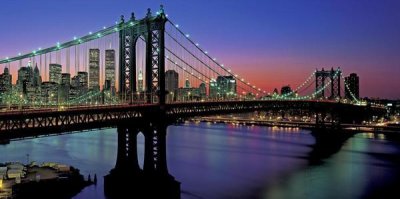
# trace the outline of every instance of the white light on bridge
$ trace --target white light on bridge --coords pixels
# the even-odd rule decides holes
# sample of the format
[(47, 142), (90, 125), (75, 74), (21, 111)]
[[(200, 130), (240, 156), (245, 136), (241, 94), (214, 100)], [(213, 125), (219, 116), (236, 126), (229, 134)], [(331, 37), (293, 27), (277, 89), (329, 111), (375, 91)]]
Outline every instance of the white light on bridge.
[(21, 56), (21, 53), (18, 53), (19, 56)]
[(191, 36), (188, 34), (184, 35), (188, 38)]
[(103, 29), (106, 29), (105, 25), (104, 27), (103, 25)]
[(75, 36), (72, 38), (75, 40), (78, 38)]
[(174, 26), (177, 28), (179, 28), (179, 25), (177, 24)]
[(197, 43), (194, 45), (199, 46), (199, 43)]
[(89, 35), (93, 34), (91, 33), (93, 32), (89, 32)]

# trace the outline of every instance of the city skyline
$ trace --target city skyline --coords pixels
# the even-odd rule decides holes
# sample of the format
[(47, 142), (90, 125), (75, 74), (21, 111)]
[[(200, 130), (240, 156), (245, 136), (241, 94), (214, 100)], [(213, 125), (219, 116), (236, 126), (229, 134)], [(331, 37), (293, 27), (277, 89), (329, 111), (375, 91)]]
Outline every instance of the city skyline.
[(177, 199), (190, 197), (203, 198), (294, 198), (307, 199), (320, 196), (331, 198), (391, 198), (397, 194), (400, 181), (400, 144), (400, 94), (396, 86), (400, 84), (398, 61), (398, 27), (396, 3), (387, 0), (384, 4), (371, 1), (364, 3), (340, 0), (333, 2), (307, 0), (297, 1), (228, 0), (169, 2), (128, 0), (114, 1), (97, 0), (58, 2), (47, 0), (28, 2), (15, 0), (0, 8), (1, 13), (12, 20), (0, 33), (0, 126), (0, 166), (0, 198), (136, 198), (162, 198)]
[[(353, 1), (334, 4), (320, 2), (316, 3), (309, 2), (293, 3), (282, 2), (278, 3), (252, 1), (248, 3), (216, 1), (206, 6), (201, 4), (199, 0), (194, 2), (164, 3), (166, 10), (172, 20), (190, 33), (192, 38), (197, 41), (206, 49), (225, 64), (233, 69), (242, 76), (252, 80), (254, 84), (269, 92), (284, 85), (296, 86), (314, 69), (323, 67), (327, 69), (340, 66), (347, 74), (356, 73), (360, 76), (360, 97), (400, 98), (400, 93), (393, 87), (400, 84), (399, 76), (400, 72), (399, 59), (395, 52), (400, 51), (399, 39), (396, 35), (400, 34), (399, 15), (395, 10), (399, 7), (399, 2), (389, 1), (385, 4), (381, 4), (377, 1), (364, 3)], [(21, 0), (5, 5), (0, 9), (5, 15), (0, 21), (6, 26), (12, 24), (16, 31), (1, 31), (0, 35), (4, 48), (0, 49), (0, 57), (11, 56), (19, 52), (28, 52), (31, 48), (51, 46), (54, 42), (70, 40), (73, 35), (85, 35), (89, 31), (93, 31), (113, 24), (110, 18), (117, 21), (121, 12), (128, 16), (132, 10), (139, 16), (144, 14), (142, 9), (148, 7), (157, 8), (160, 1), (136, 2), (127, 1), (118, 5), (108, 1), (82, 2), (74, 1), (58, 3), (42, 0), (34, 3), (27, 2), (36, 9), (27, 9), (31, 6), (20, 7)], [(111, 8), (107, 13), (90, 11), (85, 9), (87, 3), (98, 9)], [(55, 9), (63, 6), (68, 7), (77, 7), (74, 16), (69, 12)], [(29, 15), (35, 13), (35, 19), (29, 23), (24, 23), (25, 15)], [(205, 9), (211, 10), (206, 14), (215, 19), (210, 21), (203, 15)], [(58, 27), (62, 24), (70, 28), (60, 32)], [(23, 34), (19, 27), (30, 30), (30, 34)], [(253, 17), (261, 17), (266, 19), (251, 21)], [(370, 16), (371, 20), (365, 21), (365, 16)], [(49, 13), (54, 13), (52, 18), (48, 18)], [(285, 74), (288, 70), (293, 72), (289, 75)], [(190, 19), (185, 16), (192, 12)], [(202, 29), (207, 24), (208, 29)], [(240, 15), (236, 13), (249, 13)], [(241, 28), (236, 28), (240, 24)], [(252, 31), (252, 35), (247, 34)]]

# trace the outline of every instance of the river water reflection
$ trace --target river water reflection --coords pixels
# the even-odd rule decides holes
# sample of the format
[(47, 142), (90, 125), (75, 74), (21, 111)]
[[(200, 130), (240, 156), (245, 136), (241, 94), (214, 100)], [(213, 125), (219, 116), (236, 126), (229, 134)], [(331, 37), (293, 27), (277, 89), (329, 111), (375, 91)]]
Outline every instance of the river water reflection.
[[(400, 148), (397, 142), (381, 139), (369, 139), (366, 134), (359, 134), (346, 141), (340, 151), (328, 158), (318, 165), (311, 165), (308, 158), (315, 140), (309, 131), (289, 128), (277, 128), (253, 126), (242, 126), (202, 123), (197, 124), (189, 123), (179, 126), (172, 126), (168, 127), (167, 146), (167, 158), (169, 171), (181, 184), (182, 198), (360, 198), (375, 197), (384, 198), (395, 189), (399, 179), (398, 170), (400, 163)], [(105, 198), (103, 191), (103, 177), (115, 166), (117, 143), (116, 129), (105, 129), (81, 133), (17, 141), (12, 142), (8, 145), (0, 145), (0, 162), (13, 161), (59, 162), (69, 164), (80, 169), (85, 176), (97, 174), (99, 182), (96, 186), (88, 187), (73, 198), (79, 199), (83, 198), (101, 199)], [(144, 140), (143, 135), (138, 135), (138, 151), (139, 161), (142, 166), (143, 160), (143, 148)]]

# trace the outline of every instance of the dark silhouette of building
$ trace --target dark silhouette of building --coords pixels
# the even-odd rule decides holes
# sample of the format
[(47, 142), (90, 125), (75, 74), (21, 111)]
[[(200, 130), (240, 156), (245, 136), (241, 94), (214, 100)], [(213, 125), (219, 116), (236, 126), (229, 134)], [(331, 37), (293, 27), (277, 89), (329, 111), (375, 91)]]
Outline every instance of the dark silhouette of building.
[(169, 70), (165, 72), (165, 88), (168, 93), (167, 101), (174, 101), (176, 97), (176, 93), (179, 85), (179, 74), (174, 70)]
[(284, 86), (281, 88), (281, 95), (283, 95), (289, 97), (291, 96), (292, 92), (292, 90), (290, 86), (288, 85)]

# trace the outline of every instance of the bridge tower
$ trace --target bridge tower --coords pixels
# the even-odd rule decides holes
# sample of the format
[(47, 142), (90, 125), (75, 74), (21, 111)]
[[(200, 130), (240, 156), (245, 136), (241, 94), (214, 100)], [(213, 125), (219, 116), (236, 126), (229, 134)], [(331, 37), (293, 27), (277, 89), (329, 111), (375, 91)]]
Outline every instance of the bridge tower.
[(136, 44), (142, 35), (146, 44), (146, 50), (145, 83), (146, 103), (158, 103), (161, 105), (165, 104), (165, 47), (165, 37), (164, 39), (165, 25), (167, 19), (164, 13), (163, 5), (157, 13), (157, 15), (153, 16), (149, 8), (146, 17), (140, 20), (136, 20), (134, 14), (132, 13), (131, 17), (126, 23), (122, 15), (119, 25), (120, 54), (119, 83), (120, 96), (122, 101), (133, 103), (133, 97), (136, 92)]
[(331, 70), (324, 70), (324, 68), (321, 68), (323, 69), (319, 71), (317, 70), (315, 74), (315, 83), (316, 87), (315, 92), (318, 93), (315, 97), (319, 99), (320, 98), (325, 98), (325, 82), (328, 78), (331, 82), (330, 93), (329, 99), (336, 99), (341, 97), (341, 85), (340, 83), (341, 71), (339, 67), (336, 71), (332, 67)]

